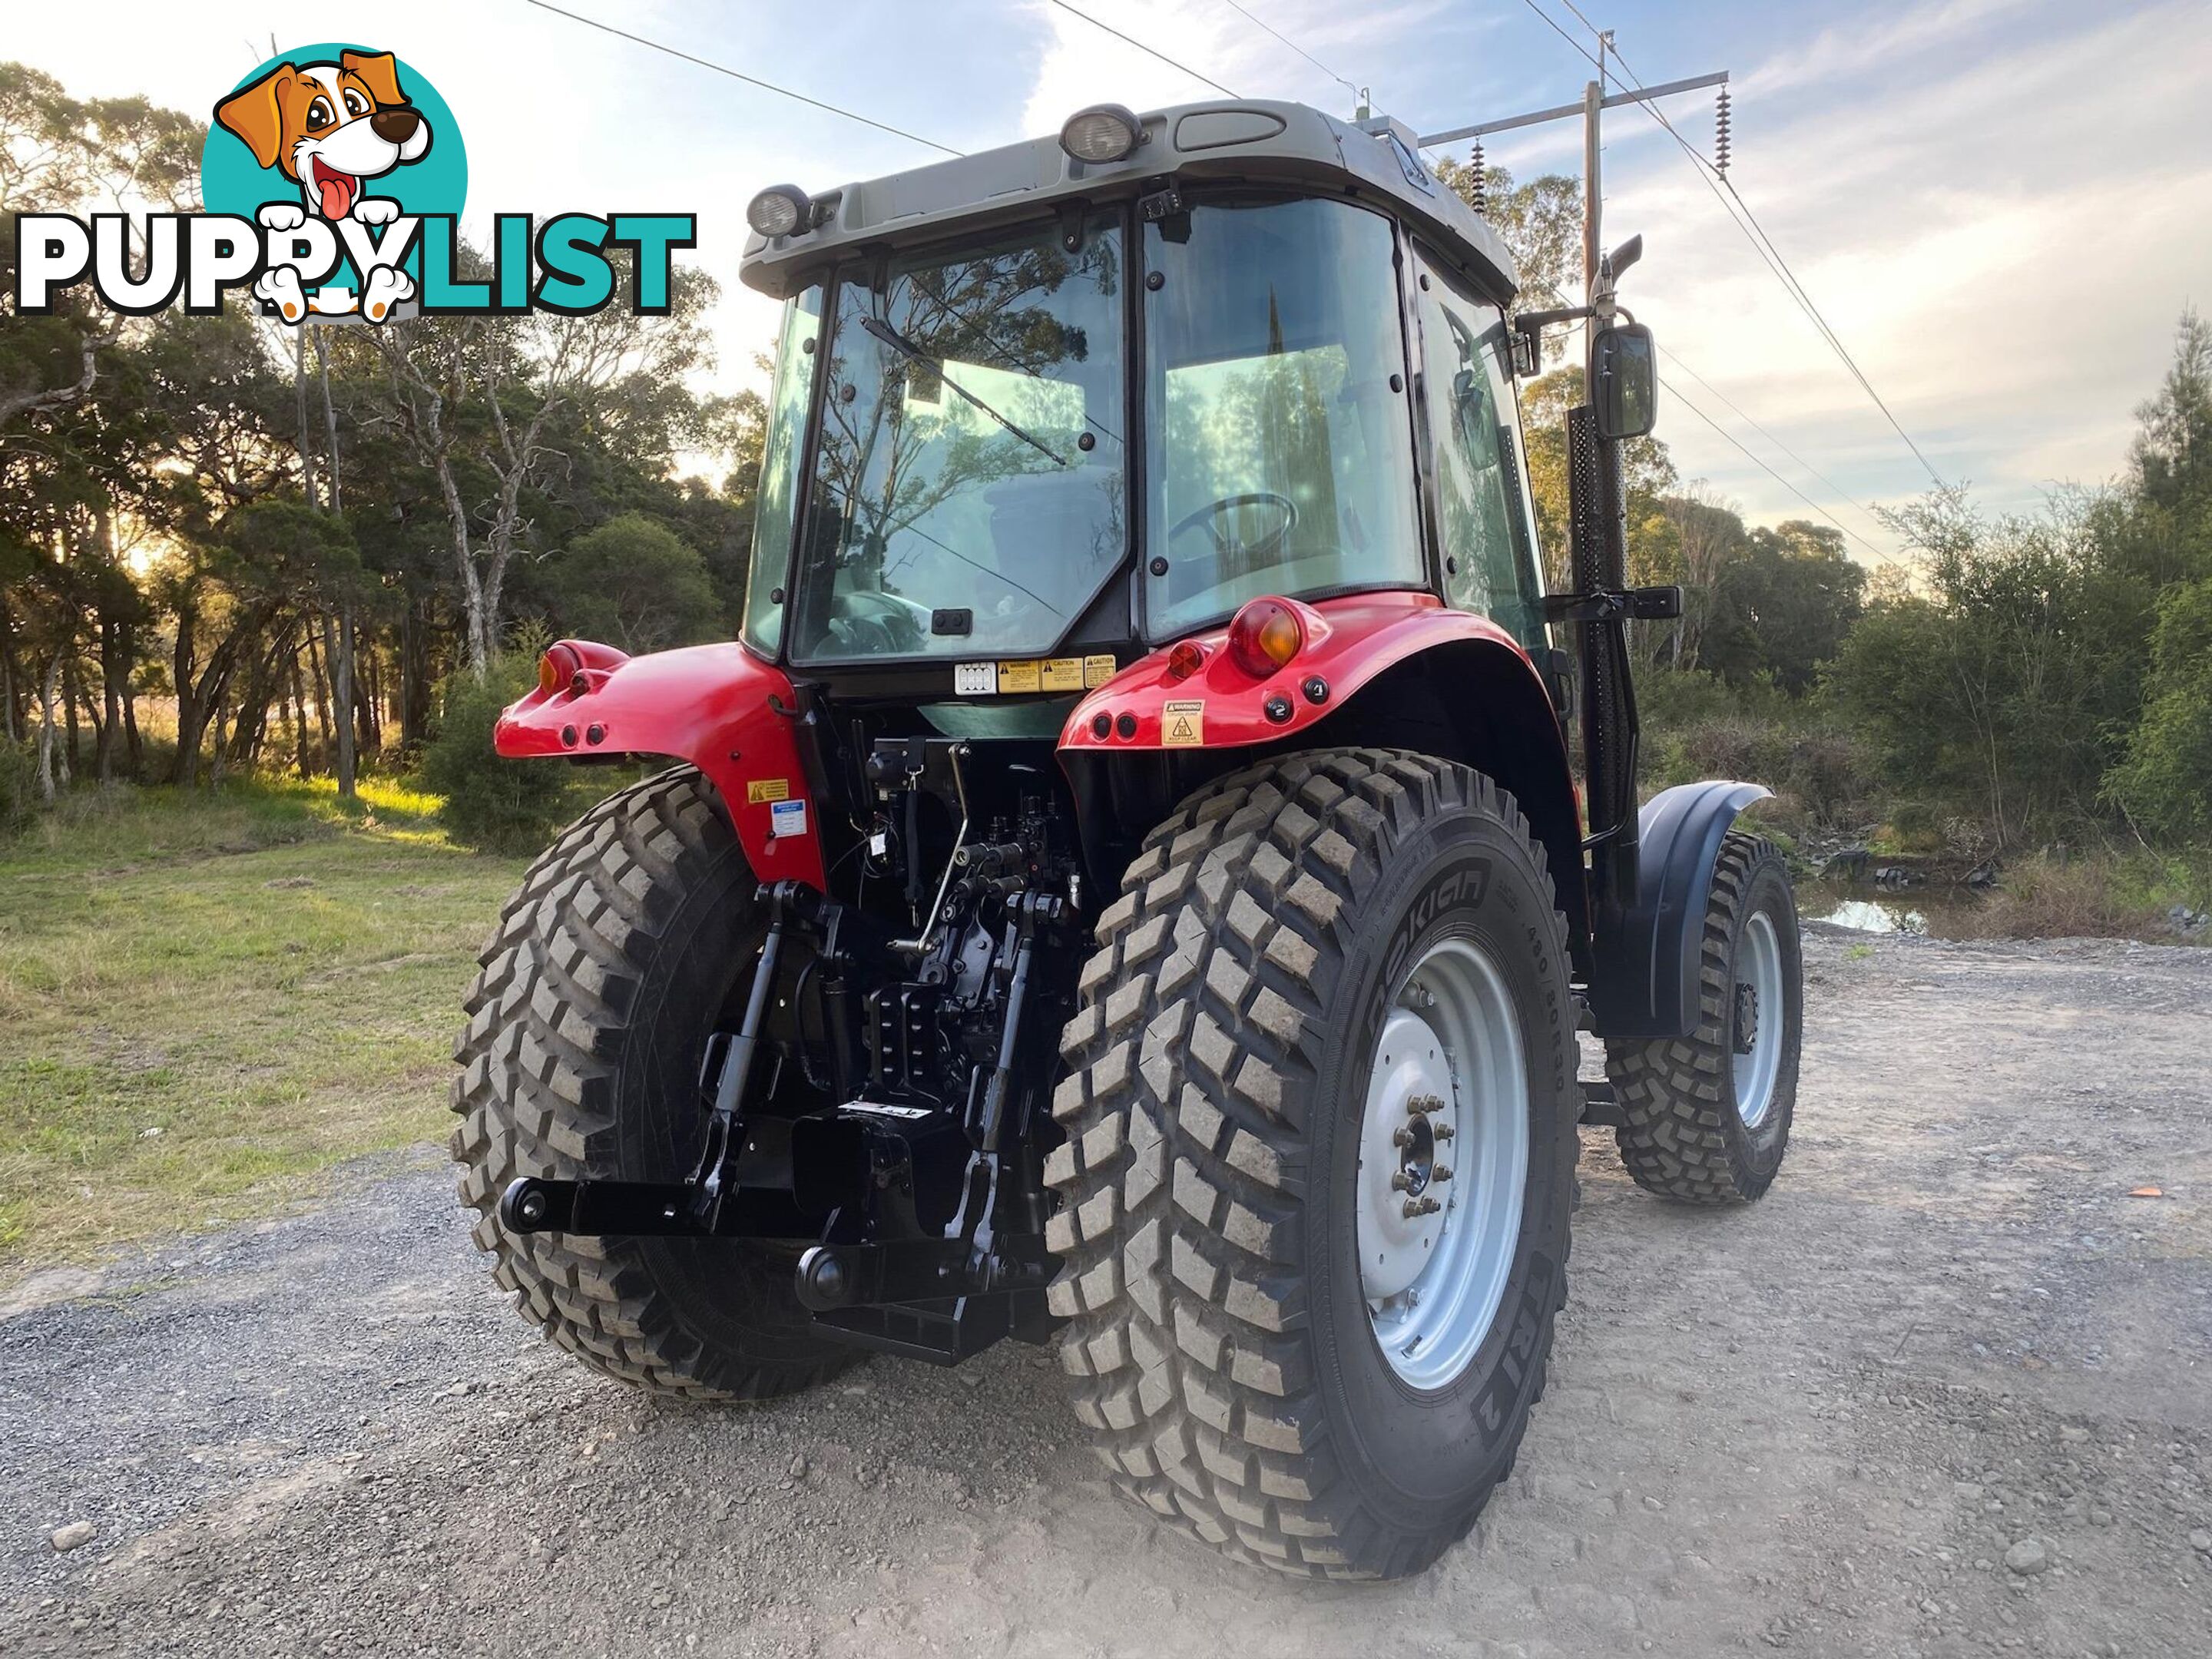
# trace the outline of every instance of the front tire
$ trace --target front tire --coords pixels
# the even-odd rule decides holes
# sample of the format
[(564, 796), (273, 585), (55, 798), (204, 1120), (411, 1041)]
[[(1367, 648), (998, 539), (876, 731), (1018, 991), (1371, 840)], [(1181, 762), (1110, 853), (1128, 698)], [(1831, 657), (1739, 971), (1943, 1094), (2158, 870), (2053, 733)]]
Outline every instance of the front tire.
[(1698, 1026), (1686, 1037), (1607, 1042), (1607, 1066), (1626, 1120), (1615, 1134), (1624, 1165), (1638, 1185), (1662, 1197), (1710, 1207), (1755, 1200), (1768, 1190), (1781, 1167), (1793, 1118), (1802, 1040), (1802, 969), (1798, 921), (1785, 862), (1771, 842), (1733, 831), (1724, 840), (1714, 873), (1700, 942)]
[(705, 1124), (697, 1082), (702, 1052), (765, 933), (755, 908), (756, 879), (709, 785), (695, 769), (668, 771), (603, 801), (568, 829), (530, 871), (484, 951), (456, 1053), (452, 1155), (464, 1168), (459, 1195), (476, 1212), (475, 1242), (495, 1259), (495, 1278), (549, 1339), (605, 1374), (647, 1390), (696, 1399), (757, 1399), (798, 1392), (853, 1363), (853, 1350), (820, 1337), (793, 1289), (795, 1254), (754, 1241), (507, 1233), (496, 1214), (501, 1194), (517, 1176), (661, 1182), (681, 1180), (696, 1163)]
[[(1366, 750), (1297, 754), (1258, 764), (1206, 787), (1149, 836), (1083, 973), (1054, 1115), (1069, 1136), (1046, 1170), (1064, 1201), (1048, 1233), (1064, 1265), (1051, 1291), (1075, 1407), (1117, 1486), (1168, 1522), (1232, 1555), (1304, 1577), (1395, 1577), (1422, 1570), (1464, 1533), (1512, 1462), (1542, 1382), (1565, 1277), (1577, 1146), (1576, 1036), (1565, 933), (1542, 856), (1512, 799), (1474, 771), (1416, 754)], [(1411, 1109), (1390, 1091), (1407, 1036), (1448, 1053), (1412, 1060), (1421, 1117), (1456, 1125), (1464, 1218), (1517, 1206), (1486, 1271), (1452, 1279), (1463, 1312), (1424, 1328), (1436, 1366), (1395, 1363), (1413, 1328), (1364, 1272), (1377, 1183), (1403, 1173), (1370, 1108)], [(1488, 985), (1455, 1016), (1421, 1000), (1461, 970), (1468, 985)], [(1499, 1160), (1475, 1146), (1485, 1110), (1509, 1129)], [(1504, 1011), (1492, 1042), (1477, 1030), (1485, 999)], [(1474, 1063), (1493, 1047), (1515, 1053), (1505, 1070)], [(1449, 1230), (1429, 1239), (1441, 1265)], [(1420, 1188), (1382, 1195), (1411, 1204)]]

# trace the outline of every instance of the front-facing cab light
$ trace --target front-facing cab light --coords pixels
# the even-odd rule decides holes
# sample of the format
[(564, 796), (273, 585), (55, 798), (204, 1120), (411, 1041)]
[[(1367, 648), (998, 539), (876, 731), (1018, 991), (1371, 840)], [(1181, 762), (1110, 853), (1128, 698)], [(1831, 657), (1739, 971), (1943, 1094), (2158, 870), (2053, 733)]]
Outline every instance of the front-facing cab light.
[(1143, 129), (1137, 117), (1124, 106), (1109, 104), (1090, 106), (1073, 114), (1064, 125), (1059, 140), (1065, 153), (1078, 161), (1104, 164), (1121, 161), (1134, 152), (1142, 140)]
[(1288, 602), (1275, 597), (1262, 597), (1249, 602), (1237, 612), (1227, 631), (1226, 645), (1231, 657), (1244, 672), (1256, 678), (1267, 678), (1290, 662), (1305, 645), (1304, 626)]
[(811, 227), (812, 204), (807, 195), (795, 185), (777, 185), (757, 193), (747, 207), (746, 216), (750, 228), (764, 238), (775, 238)]

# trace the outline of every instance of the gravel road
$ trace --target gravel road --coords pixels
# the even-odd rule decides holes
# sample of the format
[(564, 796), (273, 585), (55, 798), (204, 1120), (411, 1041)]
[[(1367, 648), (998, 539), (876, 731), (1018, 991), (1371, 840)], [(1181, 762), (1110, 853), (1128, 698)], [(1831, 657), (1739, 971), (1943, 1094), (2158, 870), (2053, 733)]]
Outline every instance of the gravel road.
[[(1421, 1578), (1390, 1587), (1313, 1587), (1253, 1573), (1158, 1532), (1108, 1491), (1062, 1407), (1055, 1364), (1009, 1345), (955, 1372), (878, 1360), (811, 1397), (763, 1408), (670, 1407), (590, 1376), (535, 1340), (495, 1297), (429, 1153), (364, 1167), (314, 1212), (156, 1249), (100, 1273), (34, 1279), (0, 1324), (0, 1653), (480, 1653), (775, 1655), (1701, 1655), (1777, 1648), (1834, 1655), (2206, 1655), (2212, 1641), (2212, 951), (2076, 941), (2011, 946), (1815, 933), (1797, 1133), (1781, 1182), (1763, 1205), (1720, 1215), (1670, 1209), (1627, 1183), (1606, 1132), (1586, 1132), (1574, 1279), (1552, 1375), (1515, 1475), (1466, 1543)], [(61, 1553), (49, 1534), (81, 1522), (94, 1538)]]

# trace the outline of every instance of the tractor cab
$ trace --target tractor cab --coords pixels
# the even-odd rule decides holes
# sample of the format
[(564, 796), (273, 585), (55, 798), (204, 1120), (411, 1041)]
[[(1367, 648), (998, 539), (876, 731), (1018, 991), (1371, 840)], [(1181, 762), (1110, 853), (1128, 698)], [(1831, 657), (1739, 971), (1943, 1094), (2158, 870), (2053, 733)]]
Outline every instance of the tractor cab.
[[(786, 299), (746, 625), (748, 642), (799, 667), (818, 670), (1047, 656), (1066, 646), (1141, 651), (1221, 624), (1252, 599), (1423, 592), (1493, 620), (1528, 648), (1543, 645), (1540, 586), (1510, 391), (1512, 264), (1495, 234), (1423, 169), (1393, 129), (1364, 131), (1292, 105), (1084, 112), (1053, 140), (812, 197), (781, 186), (755, 198), (744, 281)], [(1029, 188), (988, 190), (1018, 175)]]

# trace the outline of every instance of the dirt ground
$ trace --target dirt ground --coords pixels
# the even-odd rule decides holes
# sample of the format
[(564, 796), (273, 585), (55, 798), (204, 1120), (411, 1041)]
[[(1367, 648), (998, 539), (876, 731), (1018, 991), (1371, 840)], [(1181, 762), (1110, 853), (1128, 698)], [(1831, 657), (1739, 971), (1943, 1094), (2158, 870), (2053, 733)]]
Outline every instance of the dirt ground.
[[(378, 1164), (320, 1212), (155, 1250), (95, 1276), (46, 1275), (0, 1323), (0, 1650), (9, 1653), (486, 1653), (773, 1655), (1700, 1655), (1780, 1648), (1820, 1655), (2207, 1655), (2212, 1628), (2212, 951), (2082, 942), (2001, 945), (1812, 938), (1805, 1073), (1790, 1161), (1767, 1202), (1724, 1215), (1670, 1209), (1627, 1183), (1605, 1131), (1585, 1131), (1584, 1205), (1552, 1379), (1514, 1475), (1466, 1543), (1421, 1578), (1393, 1586), (1322, 1589), (1250, 1572), (1160, 1533), (1108, 1491), (1062, 1406), (1056, 1364), (1008, 1346), (956, 1372), (878, 1360), (808, 1399), (760, 1408), (668, 1407), (591, 1377), (538, 1342), (496, 1299), (428, 1155)], [(64, 1554), (48, 1535), (82, 1521), (96, 1537)]]

